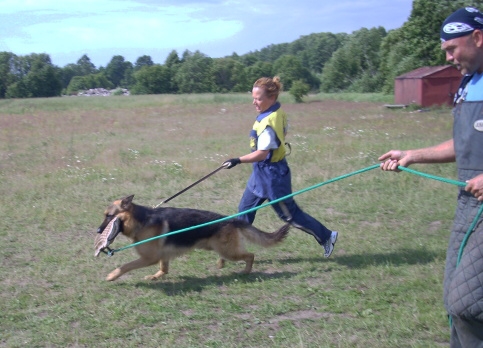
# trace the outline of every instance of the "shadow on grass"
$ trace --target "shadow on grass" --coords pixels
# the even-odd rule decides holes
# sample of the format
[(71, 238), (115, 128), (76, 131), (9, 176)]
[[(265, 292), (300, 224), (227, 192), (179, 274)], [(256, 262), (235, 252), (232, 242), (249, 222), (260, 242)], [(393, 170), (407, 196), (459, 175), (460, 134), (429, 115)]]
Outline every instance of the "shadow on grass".
[[(437, 259), (445, 259), (446, 251), (431, 251), (424, 249), (403, 249), (390, 253), (384, 253), (370, 254), (372, 253), (345, 255), (337, 256), (336, 253), (328, 260), (354, 269), (360, 269), (372, 266), (387, 265), (395, 266), (406, 265), (427, 264), (433, 262)], [(314, 257), (310, 258), (292, 258), (278, 261), (284, 264), (290, 264), (304, 262), (321, 262), (321, 257)]]
[(387, 265), (395, 266), (404, 265), (408, 265), (427, 264), (433, 262), (437, 259), (445, 260), (446, 251), (441, 251), (437, 252), (433, 251), (429, 251), (426, 249), (402, 249), (398, 251), (390, 253), (366, 254), (349, 255), (337, 257), (333, 261), (351, 268), (359, 269), (370, 266)]
[[(259, 272), (255, 271), (247, 275), (239, 273), (233, 273), (225, 275), (210, 275), (205, 277), (185, 276), (177, 276), (176, 280), (140, 281), (134, 285), (139, 288), (145, 288), (162, 291), (168, 296), (182, 296), (188, 293), (197, 292), (201, 292), (206, 288), (210, 288), (214, 286), (225, 286), (235, 282), (247, 284), (270, 280), (285, 279), (292, 278), (300, 273), (287, 271), (275, 272)], [(445, 251), (431, 251), (423, 248), (421, 249), (403, 249), (388, 253), (373, 253), (333, 256), (327, 261), (348, 267), (352, 269), (361, 269), (376, 266), (394, 266), (426, 264), (434, 262), (437, 260), (444, 260), (445, 256)], [(277, 260), (278, 263), (287, 265), (301, 263), (318, 263), (325, 261), (322, 255), (319, 257), (303, 257), (289, 258)], [(272, 263), (272, 261), (268, 261), (260, 260), (259, 263)]]
[(174, 296), (183, 295), (190, 292), (199, 292), (203, 291), (205, 287), (212, 287), (215, 285), (222, 286), (236, 282), (241, 282), (246, 284), (259, 282), (261, 280), (265, 281), (269, 280), (284, 279), (290, 278), (296, 275), (296, 272), (284, 272), (286, 271), (274, 273), (254, 272), (247, 275), (246, 274), (234, 273), (227, 275), (212, 275), (204, 278), (196, 277), (188, 277), (184, 276), (178, 277), (179, 281), (174, 282), (170, 281), (164, 282), (162, 280), (151, 282), (148, 281), (135, 283), (135, 286), (139, 288), (147, 288), (157, 290), (164, 291), (167, 296)]

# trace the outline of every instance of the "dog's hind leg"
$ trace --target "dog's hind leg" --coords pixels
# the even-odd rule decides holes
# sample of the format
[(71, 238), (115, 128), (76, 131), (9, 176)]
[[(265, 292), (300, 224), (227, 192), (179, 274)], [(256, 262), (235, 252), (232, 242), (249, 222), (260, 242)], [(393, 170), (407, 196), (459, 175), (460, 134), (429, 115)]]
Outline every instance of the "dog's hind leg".
[(254, 260), (254, 254), (252, 253), (246, 253), (242, 255), (241, 254), (241, 259), (245, 261), (246, 265), (244, 270), (243, 272), (244, 274), (248, 274), (251, 272)]
[(220, 266), (220, 264), (224, 265), (225, 259), (232, 261), (244, 261), (246, 264), (245, 269), (241, 273), (248, 274), (251, 272), (254, 261), (254, 254), (242, 249), (238, 250), (228, 250), (217, 250), (221, 257), (218, 261), (217, 265)]
[(160, 278), (161, 278), (168, 273), (169, 269), (169, 260), (161, 260), (160, 263), (160, 270), (153, 275), (147, 276), (144, 278), (147, 280), (156, 280)]
[(225, 259), (221, 257), (220, 257), (217, 262), (217, 267), (218, 269), (222, 269), (225, 265)]
[(218, 237), (219, 238), (214, 239), (210, 245), (211, 249), (217, 252), (221, 256), (217, 263), (218, 267), (222, 268), (226, 260), (235, 261), (244, 261), (246, 265), (243, 273), (247, 274), (251, 272), (254, 260), (254, 254), (247, 252), (244, 242), (244, 239), (238, 230), (229, 225), (225, 227)]
[(111, 281), (115, 280), (124, 274), (135, 269), (141, 268), (153, 265), (158, 261), (156, 260), (148, 259), (144, 258), (140, 258), (138, 259), (123, 265), (120, 267), (111, 272), (106, 278), (106, 280)]

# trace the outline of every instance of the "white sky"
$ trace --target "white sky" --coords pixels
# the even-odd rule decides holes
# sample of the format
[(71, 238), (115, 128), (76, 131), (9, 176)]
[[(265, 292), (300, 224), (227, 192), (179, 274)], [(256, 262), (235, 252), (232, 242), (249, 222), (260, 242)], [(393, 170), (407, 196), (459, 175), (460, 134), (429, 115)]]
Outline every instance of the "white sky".
[(213, 58), (227, 56), (235, 52), (240, 55), (261, 49), (271, 44), (288, 43), (308, 34), (324, 32), (339, 33), (343, 32), (350, 33), (363, 27), (368, 28), (381, 26), (388, 30), (398, 28), (409, 18), (413, 0), (300, 0), (296, 1), (280, 0), (251, 1), (231, 0), (86, 0), (79, 1), (64, 0), (0, 0), (0, 51), (7, 51), (19, 55), (27, 55), (31, 53), (48, 53), (54, 64), (62, 67), (70, 63), (75, 63), (85, 53), (97, 67), (106, 66), (114, 55), (120, 55), (134, 64), (137, 58), (149, 54), (155, 63), (163, 64), (171, 51), (175, 49), (180, 57), (185, 50), (193, 52), (197, 50)]

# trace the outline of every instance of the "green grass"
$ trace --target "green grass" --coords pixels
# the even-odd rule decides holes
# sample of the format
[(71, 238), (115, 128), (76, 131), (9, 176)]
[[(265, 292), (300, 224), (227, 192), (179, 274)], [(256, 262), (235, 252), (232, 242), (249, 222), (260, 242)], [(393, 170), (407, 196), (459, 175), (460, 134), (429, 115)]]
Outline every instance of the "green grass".
[(380, 93), (359, 93), (344, 92), (340, 93), (321, 93), (315, 96), (321, 100), (335, 100), (357, 102), (375, 102), (379, 103), (392, 104), (394, 101), (394, 97), (391, 93), (391, 95)]
[[(166, 95), (147, 95), (126, 97), (124, 96), (114, 96), (108, 100), (104, 97), (73, 97), (51, 98), (23, 99), (0, 99), (0, 113), (5, 114), (23, 114), (41, 111), (56, 112), (60, 112), (76, 110), (93, 111), (97, 111), (113, 109), (130, 109), (158, 107), (162, 106), (191, 105), (231, 105), (239, 103), (246, 103), (252, 95), (248, 92), (246, 93), (214, 94)], [(307, 102), (311, 102), (329, 100), (336, 100), (356, 102), (377, 102), (389, 104), (393, 102), (393, 96), (380, 93), (369, 93), (365, 94), (357, 93), (321, 93), (317, 94), (312, 94), (303, 98)], [(282, 93), (279, 100), (283, 103), (290, 103), (294, 101), (292, 96), (288, 93)]]
[[(446, 248), (455, 205), (456, 187), (406, 173), (385, 173), (376, 169), (296, 195), (300, 207), (340, 233), (334, 255), (328, 260), (311, 236), (293, 228), (284, 244), (270, 250), (251, 246), (256, 255), (253, 273), (240, 276), (243, 265), (229, 262), (224, 270), (216, 269), (216, 254), (198, 250), (171, 262), (171, 272), (163, 281), (149, 282), (142, 277), (155, 272), (156, 266), (130, 272), (113, 283), (103, 280), (112, 269), (137, 257), (133, 248), (109, 256), (94, 257), (94, 237), (105, 207), (113, 200), (134, 193), (136, 204), (155, 205), (217, 168), (226, 159), (248, 152), (247, 135), (255, 116), (250, 94), (188, 96), (141, 96), (98, 98), (64, 98), (0, 101), (0, 189), (3, 199), (0, 208), (0, 254), (3, 262), (0, 271), (0, 346), (11, 347), (361, 347), (447, 347), (450, 333), (442, 301), (442, 281)], [(293, 104), (285, 94), (283, 104), (291, 119), (288, 140), (293, 146), (289, 158), (294, 192), (377, 163), (377, 157), (393, 148), (429, 146), (452, 137), (450, 109), (434, 109), (423, 113), (385, 108), (379, 99), (344, 101), (311, 95), (304, 104)], [(169, 202), (168, 206), (202, 208), (229, 215), (235, 212), (251, 169), (248, 164), (220, 172)], [(282, 225), (270, 208), (259, 209), (254, 225), (270, 232)], [(455, 179), (454, 164), (411, 167), (431, 174)], [(118, 248), (130, 242), (120, 235), (112, 246)]]

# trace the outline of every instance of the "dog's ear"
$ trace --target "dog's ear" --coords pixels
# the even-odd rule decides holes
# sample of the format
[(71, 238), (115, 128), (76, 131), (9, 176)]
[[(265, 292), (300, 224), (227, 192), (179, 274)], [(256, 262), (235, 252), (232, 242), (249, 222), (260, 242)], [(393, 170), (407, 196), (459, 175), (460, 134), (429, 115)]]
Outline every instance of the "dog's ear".
[(129, 195), (131, 196), (124, 197), (121, 202), (121, 208), (125, 210), (126, 210), (131, 206), (134, 195)]

